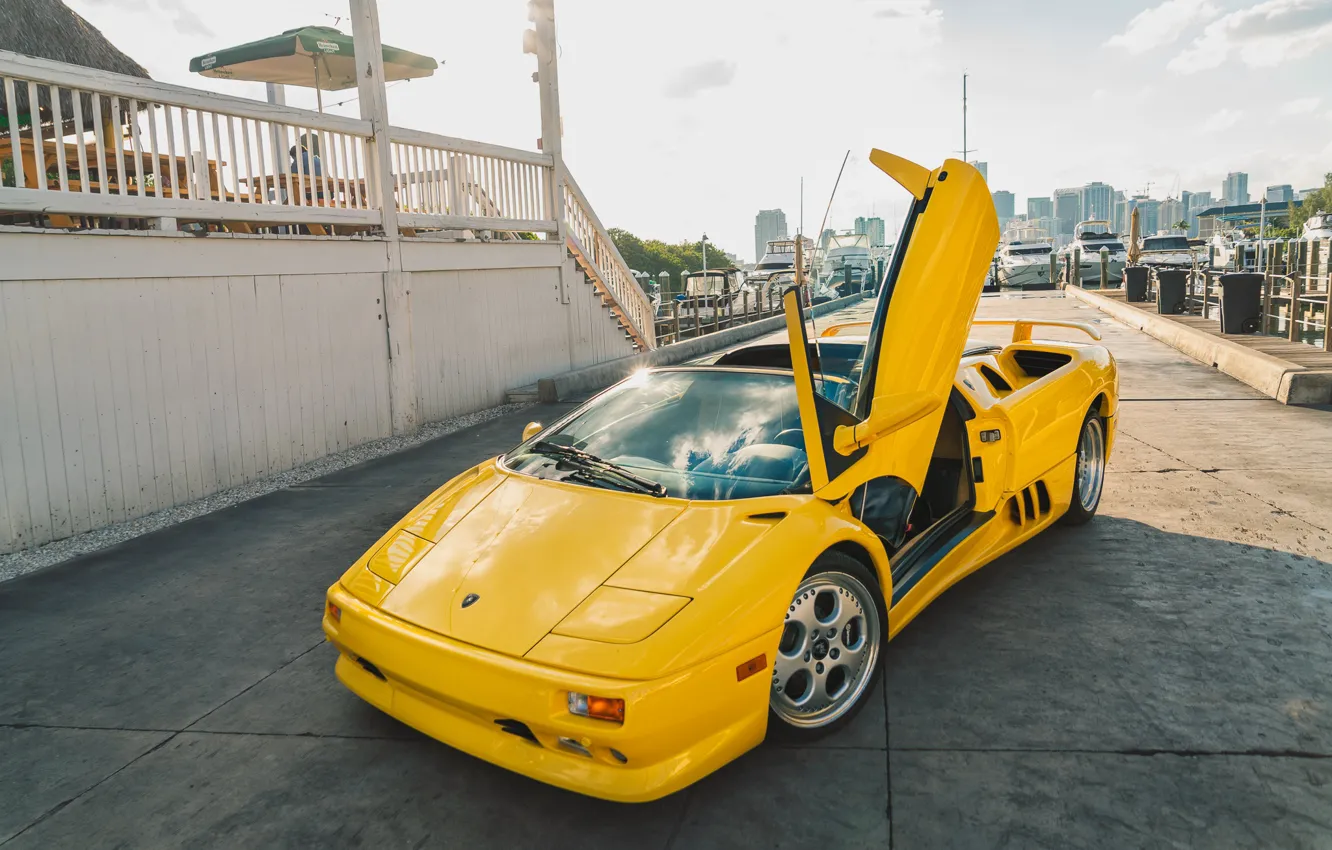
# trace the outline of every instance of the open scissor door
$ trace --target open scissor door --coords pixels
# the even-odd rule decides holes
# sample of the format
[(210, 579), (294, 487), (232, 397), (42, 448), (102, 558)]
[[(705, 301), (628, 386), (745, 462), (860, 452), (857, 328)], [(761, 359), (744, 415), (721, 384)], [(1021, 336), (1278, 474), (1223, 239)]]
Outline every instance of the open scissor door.
[[(850, 494), (884, 514), (908, 513), (924, 482), (944, 411), (999, 236), (998, 223), (989, 189), (976, 168), (951, 158), (935, 171), (875, 149), (869, 159), (911, 193), (913, 202), (875, 308), (854, 403), (845, 411), (815, 391), (819, 378), (811, 364), (803, 311), (793, 291), (783, 297), (814, 493), (833, 501)], [(888, 539), (896, 531), (889, 527), (875, 530)]]

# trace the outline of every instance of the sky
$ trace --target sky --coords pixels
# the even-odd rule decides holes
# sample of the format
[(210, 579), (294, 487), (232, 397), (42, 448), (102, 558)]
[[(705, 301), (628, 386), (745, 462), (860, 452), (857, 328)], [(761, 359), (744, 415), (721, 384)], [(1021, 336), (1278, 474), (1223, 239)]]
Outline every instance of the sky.
[[(870, 148), (879, 147), (933, 167), (962, 149), (962, 74), (968, 74), (967, 142), (974, 159), (987, 161), (991, 189), (1013, 191), (1021, 213), (1026, 198), (1097, 180), (1159, 198), (1185, 190), (1218, 193), (1227, 171), (1246, 171), (1255, 198), (1267, 184), (1318, 185), (1332, 166), (1332, 0), (879, 0), (556, 0), (564, 158), (603, 222), (647, 238), (708, 241), (752, 261), (757, 210), (781, 207), (793, 231), (800, 224), (802, 179), (804, 232), (817, 233), (844, 155), (851, 153), (829, 212), (828, 227), (850, 228), (856, 215), (881, 215), (895, 234), (908, 196), (867, 161)], [(532, 150), (541, 131), (534, 58), (521, 52), (526, 0), (379, 0), (384, 43), (435, 56), (443, 64), (434, 77), (393, 85), (387, 97), (393, 124)], [(301, 26), (319, 24), (349, 29), (347, 0), (65, 0), (160, 81), (263, 99), (263, 84), (208, 79), (187, 72), (190, 57)], [(358, 116), (355, 90), (324, 95), (327, 111)], [(314, 90), (288, 88), (288, 103), (314, 108)]]

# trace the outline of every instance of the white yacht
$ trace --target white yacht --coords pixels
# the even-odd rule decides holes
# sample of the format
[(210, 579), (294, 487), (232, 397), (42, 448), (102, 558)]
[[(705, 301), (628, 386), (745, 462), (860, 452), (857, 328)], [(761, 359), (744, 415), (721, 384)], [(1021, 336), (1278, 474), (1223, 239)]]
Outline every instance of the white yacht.
[(1009, 239), (998, 249), (996, 261), (992, 266), (998, 287), (1012, 289), (1054, 289), (1054, 283), (1049, 276), (1049, 260), (1055, 246), (1043, 230), (1032, 227), (1020, 227), (1010, 231)]
[(1063, 251), (1070, 257), (1075, 249), (1080, 250), (1079, 277), (1082, 284), (1091, 283), (1099, 284), (1101, 273), (1100, 252), (1103, 247), (1108, 250), (1108, 278), (1110, 282), (1120, 282), (1123, 277), (1123, 269), (1127, 262), (1127, 249), (1119, 235), (1111, 231), (1109, 222), (1101, 220), (1088, 220), (1078, 224), (1075, 228), (1073, 241)]
[(689, 272), (684, 275), (684, 293), (681, 302), (680, 311), (682, 316), (694, 316), (697, 309), (698, 319), (710, 321), (720, 312), (725, 317), (729, 305), (734, 312), (741, 309), (738, 304), (732, 304), (740, 296), (739, 271), (734, 268)]
[[(795, 239), (780, 239), (768, 241), (765, 247), (765, 253), (746, 275), (744, 286), (752, 291), (754, 297), (765, 299), (763, 303), (767, 304), (767, 296), (775, 277), (785, 273), (789, 281), (794, 270), (795, 256)], [(803, 255), (807, 274), (813, 251), (813, 241), (803, 236)]]
[(1307, 218), (1304, 224), (1301, 238), (1307, 240), (1332, 239), (1332, 214), (1321, 210)]
[(1180, 234), (1159, 234), (1154, 236), (1146, 236), (1142, 240), (1139, 263), (1145, 266), (1160, 268), (1192, 268), (1195, 258), (1187, 236)]
[(819, 278), (830, 287), (836, 289), (846, 287), (849, 274), (851, 291), (856, 293), (871, 284), (873, 276), (874, 263), (868, 234), (845, 232), (832, 235), (826, 243)]

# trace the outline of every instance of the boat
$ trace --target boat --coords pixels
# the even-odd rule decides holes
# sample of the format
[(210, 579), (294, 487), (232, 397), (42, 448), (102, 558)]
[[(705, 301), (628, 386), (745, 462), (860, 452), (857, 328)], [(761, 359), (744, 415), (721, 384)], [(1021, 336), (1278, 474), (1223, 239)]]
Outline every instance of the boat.
[(1157, 268), (1192, 268), (1195, 263), (1195, 255), (1189, 243), (1188, 237), (1182, 234), (1160, 234), (1153, 236), (1147, 236), (1142, 239), (1139, 263), (1145, 266)]
[(1082, 285), (1089, 283), (1099, 284), (1101, 277), (1100, 253), (1103, 247), (1108, 251), (1108, 282), (1120, 282), (1123, 277), (1123, 269), (1127, 262), (1127, 249), (1120, 235), (1111, 231), (1109, 222), (1102, 220), (1088, 220), (1080, 223), (1075, 227), (1073, 240), (1064, 250), (1065, 255), (1072, 256), (1075, 250), (1079, 250), (1079, 279)]
[(1307, 218), (1304, 224), (1301, 238), (1305, 240), (1311, 240), (1332, 239), (1332, 214), (1321, 210)]
[(741, 308), (734, 303), (740, 294), (739, 269), (727, 268), (687, 272), (684, 276), (684, 293), (676, 298), (681, 302), (680, 315), (698, 316), (699, 320), (712, 320), (720, 313), (725, 316)]
[(872, 286), (874, 263), (868, 234), (844, 232), (831, 235), (824, 244), (823, 258), (820, 269), (819, 280), (843, 296), (859, 292), (868, 286)]
[[(764, 254), (751, 271), (746, 273), (744, 285), (751, 293), (751, 298), (760, 299), (762, 303), (767, 304), (770, 290), (774, 284), (781, 285), (778, 279), (784, 275), (788, 283), (793, 278), (795, 259), (795, 239), (779, 239), (766, 242)], [(813, 253), (813, 241), (807, 237), (801, 237), (803, 242), (803, 253), (806, 273), (808, 274), (810, 259)]]
[(1009, 240), (999, 248), (996, 261), (993, 267), (998, 288), (1016, 289), (1046, 290), (1055, 288), (1055, 281), (1050, 279), (1050, 258), (1055, 246), (1042, 229), (1027, 227), (1014, 230)]

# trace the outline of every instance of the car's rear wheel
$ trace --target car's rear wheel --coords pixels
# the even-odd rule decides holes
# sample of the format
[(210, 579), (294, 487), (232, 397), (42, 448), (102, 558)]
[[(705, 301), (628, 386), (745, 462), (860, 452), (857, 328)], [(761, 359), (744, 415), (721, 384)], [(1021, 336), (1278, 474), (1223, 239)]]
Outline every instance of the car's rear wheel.
[(841, 552), (829, 551), (819, 557), (803, 578), (789, 607), (774, 663), (770, 699), (769, 734), (785, 740), (811, 740), (835, 731), (850, 722), (865, 703), (880, 673), (880, 646), (886, 640), (887, 616), (879, 586), (872, 572), (859, 561)]
[(1087, 413), (1080, 432), (1077, 450), (1074, 485), (1070, 507), (1060, 520), (1066, 524), (1079, 526), (1089, 521), (1097, 511), (1104, 484), (1106, 465), (1105, 423), (1094, 407)]

